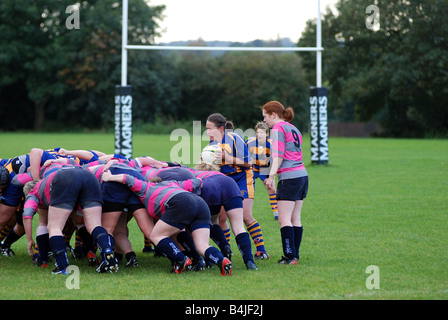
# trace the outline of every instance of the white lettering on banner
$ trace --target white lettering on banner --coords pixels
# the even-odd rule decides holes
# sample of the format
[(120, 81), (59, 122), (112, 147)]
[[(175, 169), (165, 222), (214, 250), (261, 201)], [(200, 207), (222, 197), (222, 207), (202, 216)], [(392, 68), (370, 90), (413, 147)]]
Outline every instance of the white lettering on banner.
[(318, 132), (318, 119), (317, 100), (318, 100), (316, 96), (312, 96), (314, 97), (310, 97), (310, 122), (311, 126), (310, 130), (311, 142), (311, 161), (318, 161), (319, 159)]
[(121, 138), (120, 121), (120, 96), (118, 95), (116, 96), (115, 97), (115, 153), (119, 153), (120, 151)]
[(328, 132), (327, 109), (327, 98), (328, 97), (324, 96), (323, 97), (319, 97), (319, 128), (320, 140), (319, 138), (320, 159), (318, 160), (324, 160), (328, 161)]
[(124, 96), (121, 96), (121, 129), (120, 138), (121, 136), (120, 142), (121, 154), (128, 158), (132, 157), (132, 96), (128, 95)]

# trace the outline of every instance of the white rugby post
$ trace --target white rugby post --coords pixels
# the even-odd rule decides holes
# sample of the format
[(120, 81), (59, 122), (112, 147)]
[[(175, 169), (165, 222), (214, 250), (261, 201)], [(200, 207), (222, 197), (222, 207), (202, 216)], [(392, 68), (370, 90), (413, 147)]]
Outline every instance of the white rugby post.
[[(211, 47), (189, 46), (169, 46), (147, 45), (128, 45), (128, 0), (122, 0), (122, 41), (121, 74), (121, 86), (116, 86), (115, 107), (115, 152), (120, 153), (126, 156), (132, 155), (132, 131), (131, 129), (130, 142), (128, 140), (125, 147), (121, 145), (126, 141), (125, 137), (129, 136), (129, 123), (123, 124), (123, 105), (126, 107), (126, 116), (127, 118), (132, 107), (131, 87), (127, 83), (127, 50), (166, 50), (189, 51), (235, 51), (258, 52), (316, 52), (316, 87), (311, 88), (320, 88), (322, 84), (322, 53), (323, 49), (322, 45), (321, 24), (321, 7), (320, 0), (317, 0), (317, 14), (316, 37), (316, 47)], [(126, 134), (118, 132), (125, 126), (128, 130)], [(129, 145), (131, 151), (124, 154), (123, 149), (129, 150)], [(127, 102), (131, 103), (123, 104), (122, 101)], [(116, 114), (118, 110), (121, 114)]]
[[(327, 88), (322, 86), (322, 50), (316, 51), (316, 87), (310, 87), (310, 117), (311, 157), (311, 162), (314, 164), (328, 164), (329, 159), (328, 136), (327, 97)], [(321, 15), (320, 4), (320, 0), (318, 0), (318, 8), (316, 30), (316, 47), (320, 48), (322, 44)]]
[[(316, 53), (316, 87), (321, 87), (322, 83), (322, 53), (323, 47), (322, 50), (317, 50)], [(320, 0), (318, 0), (317, 20), (316, 29), (316, 48), (321, 48), (322, 46), (322, 40), (321, 19), (321, 9)]]

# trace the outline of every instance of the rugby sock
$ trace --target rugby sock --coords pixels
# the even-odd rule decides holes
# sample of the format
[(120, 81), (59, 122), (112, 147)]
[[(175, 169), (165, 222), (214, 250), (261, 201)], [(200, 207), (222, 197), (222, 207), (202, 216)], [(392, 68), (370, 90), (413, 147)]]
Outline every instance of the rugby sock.
[(136, 257), (136, 255), (134, 251), (132, 251), (125, 254), (126, 261), (128, 261), (133, 257), (137, 258)]
[(79, 233), (79, 229), (76, 229), (75, 234), (75, 251), (80, 250), (82, 252), (83, 245), (83, 241), (82, 241), (80, 236)]
[[(211, 239), (216, 243), (221, 250), (222, 251), (225, 246), (228, 245), (229, 245), (229, 241), (228, 241), (226, 236), (221, 228), (218, 224), (216, 224), (211, 227), (210, 234)], [(229, 230), (229, 238), (230, 236), (230, 228)]]
[(48, 254), (50, 250), (49, 234), (46, 226), (38, 226), (36, 230), (36, 242), (38, 249), (38, 258), (40, 263), (44, 263), (48, 262)]
[(289, 259), (293, 259), (295, 257), (296, 251), (294, 244), (294, 230), (292, 226), (286, 226), (280, 229), (281, 233), (282, 243), (284, 256)]
[(69, 246), (70, 244), (71, 238), (73, 234), (74, 233), (67, 233), (69, 234), (64, 233), (63, 236), (64, 234), (65, 243), (66, 241), (66, 246)]
[(177, 240), (182, 246), (186, 251), (187, 255), (193, 260), (196, 261), (201, 258), (200, 254), (198, 253), (196, 249), (192, 238), (189, 233), (185, 231), (181, 231), (177, 236)]
[(3, 246), (8, 248), (15, 242), (21, 238), (22, 236), (17, 235), (13, 227), (9, 232), (7, 236), (6, 237), (3, 242)]
[(254, 262), (252, 251), (251, 243), (249, 234), (247, 232), (243, 232), (239, 234), (235, 237), (235, 238), (238, 248), (242, 255), (244, 262), (246, 263), (250, 261)]
[(229, 229), (223, 230), (223, 232), (227, 241), (227, 244), (230, 244), (230, 240), (231, 232), (230, 227)]
[(178, 261), (183, 261), (185, 258), (185, 256), (178, 247), (171, 239), (167, 237), (168, 238), (164, 238), (157, 244), (156, 248), (159, 252), (165, 256), (173, 262)]
[(76, 234), (77, 240), (79, 237), (79, 240), (85, 248), (88, 251), (96, 252), (94, 251), (96, 251), (94, 247), (94, 241), (92, 235), (89, 234), (86, 227), (85, 226), (81, 226), (80, 228), (76, 230)]
[(49, 238), (49, 243), (55, 260), (56, 266), (59, 270), (65, 270), (68, 266), (69, 264), (66, 252), (66, 245), (65, 241), (64, 236), (53, 236)]
[(297, 227), (298, 226), (294, 226), (294, 242), (296, 253), (295, 255), (298, 260), (299, 258), (299, 250), (301, 243), (303, 232), (303, 226)]
[(151, 251), (152, 243), (148, 238), (144, 237), (144, 247), (143, 252), (149, 252)]
[(219, 266), (222, 262), (224, 260), (224, 256), (222, 254), (217, 248), (211, 246), (205, 251), (205, 255), (204, 257), (207, 263), (211, 264), (215, 264)]
[(264, 246), (264, 242), (261, 228), (258, 222), (255, 220), (254, 222), (247, 226), (247, 229), (256, 247), (258, 253), (258, 251), (266, 252), (266, 250)]
[(0, 242), (2, 242), (6, 237), (8, 235), (10, 231), (14, 226), (15, 225), (10, 225), (8, 224), (6, 225), (1, 229), (0, 234)]
[(278, 218), (278, 209), (276, 197), (276, 193), (272, 194), (269, 194), (269, 198), (270, 204), (273, 214), (276, 219)]
[(100, 254), (104, 260), (103, 253), (103, 252), (111, 250), (112, 251), (113, 251), (114, 245), (114, 238), (110, 235), (107, 232), (103, 227), (99, 226), (97, 226), (92, 232), (92, 237), (98, 246), (100, 250)]
[(114, 252), (115, 257), (119, 264), (120, 262), (121, 264), (121, 262), (123, 258), (123, 254), (121, 253)]

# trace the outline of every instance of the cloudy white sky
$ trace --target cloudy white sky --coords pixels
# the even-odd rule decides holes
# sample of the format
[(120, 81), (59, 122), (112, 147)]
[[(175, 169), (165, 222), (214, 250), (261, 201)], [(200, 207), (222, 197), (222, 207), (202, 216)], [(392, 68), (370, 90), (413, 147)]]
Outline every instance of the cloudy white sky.
[[(161, 24), (163, 32), (162, 37), (156, 39), (156, 43), (168, 42), (182, 40), (194, 40), (201, 38), (207, 41), (219, 40), (226, 41), (246, 42), (258, 39), (267, 40), (287, 37), (295, 42), (299, 39), (307, 20), (317, 17), (318, 0), (312, 0), (187, 0), (150, 0), (150, 5), (166, 5), (165, 17)], [(321, 0), (321, 12), (323, 13), (328, 5), (333, 6), (338, 0)]]

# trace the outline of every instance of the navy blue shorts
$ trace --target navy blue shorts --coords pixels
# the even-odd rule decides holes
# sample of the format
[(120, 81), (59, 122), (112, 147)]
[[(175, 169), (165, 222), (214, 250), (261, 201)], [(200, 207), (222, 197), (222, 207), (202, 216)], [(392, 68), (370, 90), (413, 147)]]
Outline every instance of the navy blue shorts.
[(191, 232), (200, 228), (210, 228), (211, 224), (211, 220), (209, 208), (203, 199), (193, 193), (187, 192), (184, 192), (177, 194), (167, 201), (165, 205), (165, 211), (160, 219), (166, 223), (181, 230), (188, 228)]
[(165, 169), (160, 171), (157, 173), (157, 177), (158, 177), (164, 181), (174, 180), (177, 181), (182, 181), (190, 179), (193, 179), (194, 177), (193, 173), (189, 170), (185, 168), (179, 167), (170, 167), (169, 169)]
[(296, 178), (290, 179), (284, 179), (279, 181), (277, 185), (277, 193), (276, 200), (286, 200), (291, 201), (302, 200), (307, 197), (308, 185), (308, 175), (303, 177)]
[(72, 210), (77, 202), (82, 208), (96, 206), (100, 206), (103, 204), (100, 185), (97, 179), (90, 171), (77, 167), (62, 167), (55, 175), (50, 187), (50, 206), (59, 207)]
[(212, 175), (207, 177), (203, 179), (203, 184), (200, 195), (205, 201), (209, 206), (224, 205), (230, 201), (235, 198), (239, 198), (243, 199), (243, 197), (237, 183), (230, 176), (220, 175)]
[(231, 199), (222, 205), (209, 205), (210, 213), (213, 217), (213, 215), (217, 215), (219, 214), (221, 210), (221, 206), (223, 206), (226, 212), (227, 212), (231, 210), (239, 208), (243, 209), (243, 198), (241, 196)]
[[(140, 208), (144, 208), (143, 204), (136, 194), (126, 185), (116, 182), (102, 182), (101, 187), (103, 198), (104, 199), (103, 212), (108, 212), (123, 211), (126, 207), (132, 212)], [(133, 176), (145, 182), (145, 180), (142, 174), (131, 168), (127, 168), (123, 166), (116, 166), (112, 165), (109, 169), (112, 174), (128, 174)]]

